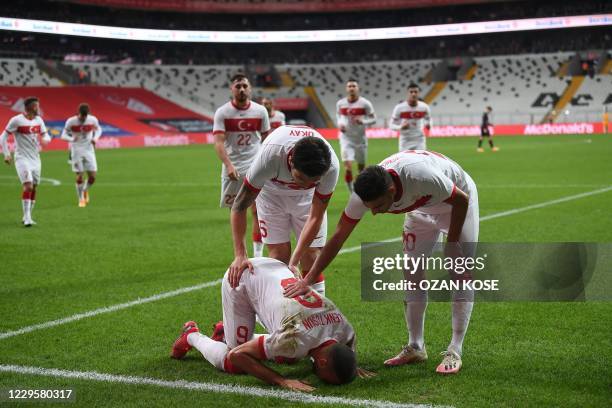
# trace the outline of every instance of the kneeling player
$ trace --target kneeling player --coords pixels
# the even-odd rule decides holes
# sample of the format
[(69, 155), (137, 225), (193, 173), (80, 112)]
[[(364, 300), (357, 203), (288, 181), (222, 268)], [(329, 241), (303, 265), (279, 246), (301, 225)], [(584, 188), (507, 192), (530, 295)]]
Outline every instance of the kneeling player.
[[(355, 334), (352, 327), (345, 317), (329, 299), (311, 290), (306, 295), (290, 298), (283, 297), (283, 287), (296, 280), (290, 269), (282, 262), (271, 258), (252, 258), (253, 272), (241, 274), (238, 287), (231, 289), (226, 271), (222, 285), (222, 298), (225, 342), (212, 339), (200, 333), (195, 321), (185, 323), (182, 334), (173, 345), (172, 358), (182, 359), (193, 346), (200, 351), (206, 360), (219, 369), (233, 374), (244, 373), (250, 374), (270, 384), (301, 391), (313, 391), (313, 387), (298, 380), (287, 379), (263, 364), (260, 360), (274, 360), (278, 362), (293, 362), (306, 357), (312, 358), (316, 375), (324, 381), (333, 384), (343, 384), (351, 382), (355, 376), (372, 377), (373, 373), (357, 368), (355, 352)], [(271, 334), (253, 336), (256, 314), (260, 317), (263, 324)]]
[[(61, 136), (62, 139), (70, 142), (71, 162), (73, 172), (76, 174), (76, 189), (79, 202), (79, 207), (85, 207), (89, 202), (89, 190), (94, 183), (97, 173), (97, 162), (95, 152), (95, 145), (101, 135), (101, 129), (97, 118), (90, 114), (89, 104), (81, 103), (78, 108), (78, 115), (72, 116), (66, 121), (64, 129)], [(87, 183), (84, 183), (84, 173), (87, 172)]]

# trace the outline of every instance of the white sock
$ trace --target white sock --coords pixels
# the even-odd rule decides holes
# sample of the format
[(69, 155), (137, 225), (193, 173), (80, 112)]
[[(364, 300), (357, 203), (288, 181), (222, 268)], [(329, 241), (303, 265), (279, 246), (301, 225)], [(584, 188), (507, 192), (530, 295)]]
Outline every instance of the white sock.
[(30, 220), (31, 218), (31, 204), (33, 202), (29, 199), (22, 199), (23, 216), (24, 220)]
[(417, 350), (424, 350), (424, 322), (428, 299), (427, 291), (421, 290), (410, 292), (405, 303), (405, 318), (409, 336), (408, 343), (410, 346)]
[(346, 182), (347, 186), (347, 187), (350, 193), (354, 192), (353, 191), (353, 182)]
[(31, 215), (33, 211), (35, 206), (35, 202), (36, 202), (35, 200), (31, 200), (30, 209), (30, 213)]
[(78, 200), (82, 200), (83, 198), (83, 183), (76, 183), (76, 188)]
[(263, 256), (263, 252), (264, 246), (263, 242), (259, 242), (253, 241), (253, 249), (254, 257), (261, 257)]
[(452, 311), (452, 339), (448, 349), (449, 351), (453, 351), (460, 355), (462, 354), (462, 347), (465, 335), (469, 324), (470, 318), (473, 308), (473, 304), (474, 294), (473, 290), (468, 290), (464, 291), (457, 291), (453, 294)]
[(220, 370), (224, 371), (224, 362), (229, 349), (225, 343), (212, 340), (211, 338), (198, 332), (188, 334), (187, 339), (188, 344), (197, 349), (207, 361)]
[(84, 193), (86, 191), (88, 191), (88, 190), (91, 185), (89, 182), (90, 181), (83, 183), (84, 184), (83, 189)]

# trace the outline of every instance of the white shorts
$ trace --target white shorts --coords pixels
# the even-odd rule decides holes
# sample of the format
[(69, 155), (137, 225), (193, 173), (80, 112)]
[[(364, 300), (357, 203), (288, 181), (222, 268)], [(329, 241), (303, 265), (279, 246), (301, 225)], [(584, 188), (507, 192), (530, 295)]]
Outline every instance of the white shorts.
[(35, 185), (39, 185), (41, 174), (41, 163), (40, 159), (36, 160), (21, 158), (15, 158), (15, 168), (21, 183), (22, 184), (29, 182)]
[(72, 149), (71, 156), (71, 163), (73, 172), (77, 173), (81, 173), (85, 171), (90, 172), (97, 172), (97, 162), (95, 152), (93, 149), (82, 150), (76, 149)]
[(404, 139), (400, 137), (399, 142), (399, 151), (412, 150), (426, 150), (426, 140), (424, 136), (422, 138), (410, 139)]
[(364, 139), (363, 144), (352, 140), (342, 135), (340, 137), (341, 161), (354, 161), (360, 164), (365, 164), (367, 159), (367, 139)]
[[(267, 191), (264, 185), (256, 200), (260, 230), (263, 242), (267, 244), (278, 244), (290, 242), (292, 230), (298, 239), (309, 215), (314, 189), (307, 194), (295, 195), (287, 195), (277, 194)], [(326, 212), (318, 233), (309, 247), (319, 248), (325, 246), (327, 231), (327, 215)]]
[[(451, 212), (440, 214), (428, 214), (422, 213), (417, 210), (406, 214), (403, 230), (403, 234), (404, 252), (408, 255), (418, 257), (422, 255), (426, 257), (431, 255), (435, 245), (440, 238), (441, 233), (448, 233), (448, 229), (450, 225)], [(470, 196), (468, 210), (459, 241), (462, 246), (463, 256), (475, 256), (476, 246), (479, 234), (479, 218), (478, 195), (476, 187), (471, 178), (468, 180), (469, 190), (465, 192)]]
[(225, 208), (231, 208), (233, 204), (234, 200), (238, 193), (243, 183), (244, 177), (241, 177), (237, 180), (232, 180), (228, 177), (222, 176), (221, 187), (220, 207)]

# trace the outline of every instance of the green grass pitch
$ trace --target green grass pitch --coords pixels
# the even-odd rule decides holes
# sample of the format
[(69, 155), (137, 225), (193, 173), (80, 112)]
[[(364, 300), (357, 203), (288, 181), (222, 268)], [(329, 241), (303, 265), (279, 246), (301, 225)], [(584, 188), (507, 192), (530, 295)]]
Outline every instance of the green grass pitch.
[[(62, 181), (58, 187), (45, 182), (39, 188), (34, 216), (39, 225), (27, 230), (21, 226), (20, 188), (13, 167), (0, 167), (0, 333), (221, 278), (232, 257), (228, 210), (219, 208), (220, 165), (211, 146), (179, 147), (98, 151), (99, 177), (91, 192), (91, 205), (79, 209), (66, 152), (43, 152), (43, 176)], [(612, 369), (610, 364), (612, 303), (476, 303), (464, 347), (464, 369), (454, 377), (441, 377), (433, 372), (450, 338), (450, 304), (434, 303), (428, 306), (425, 336), (430, 359), (426, 364), (385, 369), (381, 362), (396, 353), (407, 340), (402, 304), (360, 302), (359, 251), (340, 255), (327, 270), (327, 292), (353, 324), (357, 332), (360, 365), (378, 373), (377, 377), (340, 387), (324, 385), (310, 372), (310, 362), (274, 367), (286, 375), (311, 380), (318, 395), (464, 407), (612, 406)], [(182, 295), (0, 340), (0, 363), (175, 380), (245, 385), (273, 389), (252, 377), (227, 375), (216, 370), (194, 352), (184, 362), (169, 359), (169, 350), (183, 322), (194, 318), (207, 333), (211, 324), (221, 318), (220, 287), (214, 286)], [(471, 174), (478, 185), (481, 216), (612, 186), (612, 139), (608, 136), (496, 137), (500, 152), (476, 153), (475, 138), (430, 139), (429, 148), (452, 157)], [(481, 242), (612, 242), (612, 191), (491, 220), (481, 224)], [(75, 388), (77, 406), (252, 406), (296, 404), (279, 399), (49, 377), (0, 372), (0, 388)], [(365, 216), (346, 246), (400, 236), (403, 217), (391, 215)], [(341, 180), (328, 210), (330, 235), (349, 196)], [(377, 162), (396, 150), (396, 140), (371, 140), (369, 162)]]

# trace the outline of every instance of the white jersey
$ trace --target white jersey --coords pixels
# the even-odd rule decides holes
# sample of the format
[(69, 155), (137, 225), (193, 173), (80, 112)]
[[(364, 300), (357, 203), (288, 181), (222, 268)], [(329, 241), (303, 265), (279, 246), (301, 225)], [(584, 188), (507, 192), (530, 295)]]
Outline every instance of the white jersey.
[[(246, 173), (259, 149), (261, 142), (261, 134), (270, 131), (270, 124), (267, 110), (261, 105), (251, 101), (245, 108), (239, 108), (231, 101), (218, 108), (214, 116), (213, 134), (225, 133), (226, 138), (224, 143), (226, 151), (231, 162), (241, 174)], [(222, 170), (224, 176), (227, 176), (227, 170), (224, 164)]]
[[(270, 134), (263, 143), (259, 152), (248, 172), (244, 184), (253, 191), (258, 191), (265, 187), (266, 191), (286, 195), (292, 195), (311, 194), (314, 187), (314, 194), (321, 198), (328, 198), (332, 195), (338, 180), (339, 170), (339, 161), (331, 145), (314, 129), (304, 126), (293, 126), (288, 125), (280, 127)], [(321, 138), (329, 149), (331, 156), (330, 167), (318, 182), (306, 187), (302, 187), (297, 184), (291, 174), (291, 169), (289, 164), (294, 146), (300, 139), (309, 136)]]
[(252, 258), (251, 262), (254, 268), (254, 273), (244, 273), (241, 281), (245, 286), (250, 302), (264, 325), (268, 330), (271, 336), (261, 337), (262, 346), (267, 359), (279, 360), (288, 359), (300, 359), (306, 357), (310, 351), (330, 341), (353, 346), (355, 335), (353, 328), (344, 316), (331, 300), (313, 291), (303, 296), (292, 298), (283, 297), (283, 288), (296, 280), (294, 275), (283, 262), (270, 258)]
[[(450, 212), (452, 208), (448, 201), (455, 193), (457, 187), (470, 195), (472, 182), (468, 174), (454, 161), (439, 153), (421, 150), (409, 150), (393, 154), (379, 164), (391, 175), (396, 188), (396, 195), (393, 203), (387, 212), (399, 214), (414, 211), (427, 214), (442, 214)], [(346, 220), (357, 223), (368, 210), (357, 194), (353, 192), (342, 216)]]
[(24, 114), (18, 114), (10, 119), (1, 137), (1, 143), (3, 151), (5, 157), (10, 155), (7, 139), (9, 134), (13, 134), (15, 141), (15, 161), (23, 159), (36, 161), (40, 160), (39, 152), (40, 148), (39, 137), (43, 136), (46, 141), (50, 141), (51, 139), (47, 132), (44, 122), (39, 115), (32, 119), (28, 119)]
[[(341, 137), (346, 137), (356, 142), (365, 143), (365, 132), (367, 125), (375, 123), (375, 114), (373, 106), (370, 101), (365, 98), (361, 97), (351, 103), (346, 97), (339, 100), (336, 105), (337, 126), (340, 128), (344, 126), (345, 132), (341, 132)], [(361, 120), (361, 125), (356, 121)]]
[(270, 128), (273, 130), (281, 126), (285, 125), (285, 114), (282, 112), (278, 110), (274, 110), (274, 114), (273, 115), (269, 117), (270, 123)]
[(92, 141), (97, 141), (100, 137), (102, 133), (98, 119), (92, 115), (88, 115), (83, 123), (76, 115), (69, 118), (66, 122), (62, 133), (61, 138), (70, 142), (73, 149), (84, 150), (93, 149)]
[[(403, 141), (413, 141), (426, 138), (423, 132), (424, 125), (431, 126), (431, 118), (429, 105), (419, 100), (415, 106), (411, 106), (406, 100), (396, 105), (393, 111), (390, 125), (391, 129), (396, 130), (400, 132), (400, 146)], [(408, 124), (407, 129), (400, 129), (404, 124)]]

